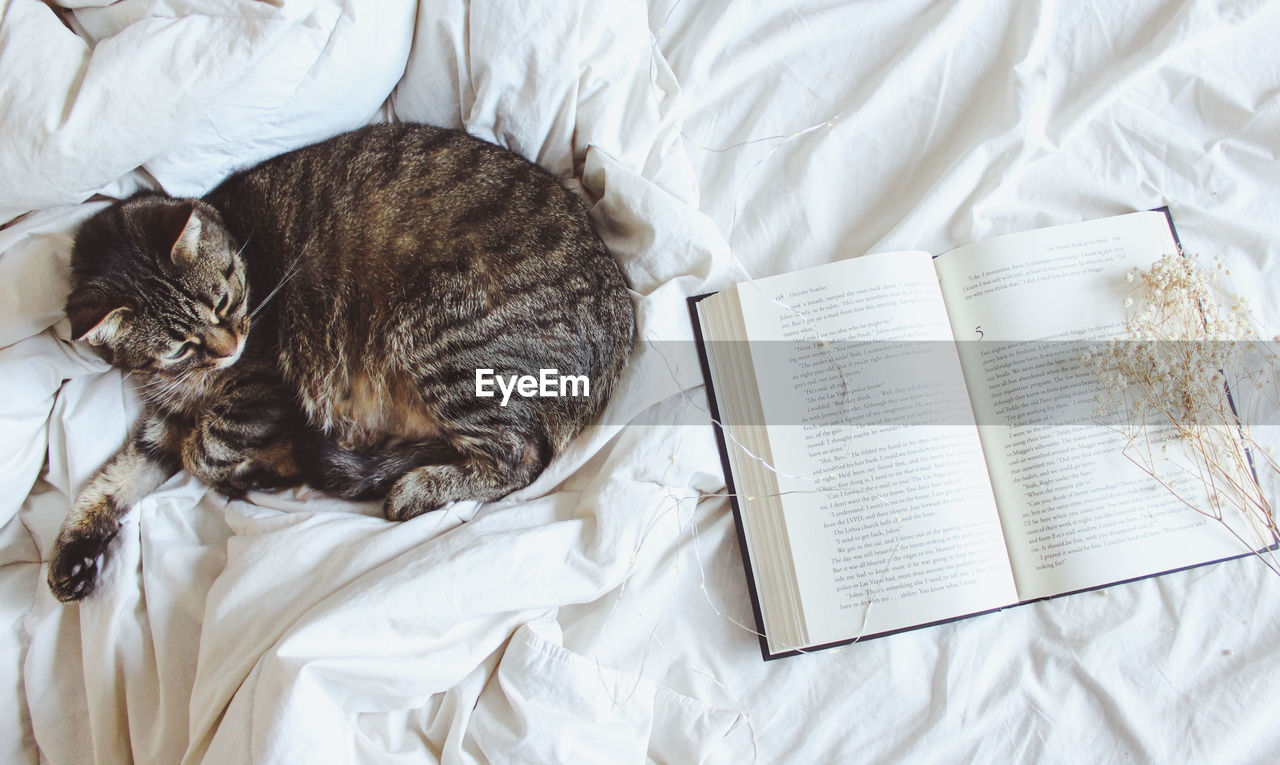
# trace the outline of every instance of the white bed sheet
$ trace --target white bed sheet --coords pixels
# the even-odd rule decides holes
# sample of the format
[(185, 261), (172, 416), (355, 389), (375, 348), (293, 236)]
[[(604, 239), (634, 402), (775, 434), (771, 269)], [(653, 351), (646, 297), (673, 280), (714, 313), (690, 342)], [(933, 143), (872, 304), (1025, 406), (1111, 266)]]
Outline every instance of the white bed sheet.
[[(0, 219), (20, 218), (0, 231), (0, 759), (13, 762), (828, 761), (1271, 761), (1280, 747), (1272, 688), (1279, 681), (1280, 583), (1254, 560), (1240, 560), (780, 662), (761, 662), (732, 523), (690, 348), (685, 295), (874, 249), (946, 249), (999, 233), (1170, 204), (1186, 248), (1224, 257), (1233, 282), (1273, 328), (1280, 320), (1275, 263), (1280, 189), (1280, 8), (1265, 3), (813, 2), (424, 3), (321, 0), (276, 3), (130, 0), (59, 17), (38, 0), (8, 0), (0, 31)], [(532, 486), (484, 509), (469, 503), (401, 525), (381, 520), (374, 505), (349, 505), (301, 491), (228, 502), (180, 474), (131, 514), (98, 596), (70, 609), (52, 601), (40, 566), (76, 486), (123, 441), (135, 409), (120, 376), (67, 342), (61, 310), (73, 226), (111, 197), (146, 184), (189, 195), (209, 188), (233, 168), (368, 121), (395, 118), (458, 126), (529, 156), (581, 188), (635, 291), (643, 341), (601, 427), (585, 435)]]

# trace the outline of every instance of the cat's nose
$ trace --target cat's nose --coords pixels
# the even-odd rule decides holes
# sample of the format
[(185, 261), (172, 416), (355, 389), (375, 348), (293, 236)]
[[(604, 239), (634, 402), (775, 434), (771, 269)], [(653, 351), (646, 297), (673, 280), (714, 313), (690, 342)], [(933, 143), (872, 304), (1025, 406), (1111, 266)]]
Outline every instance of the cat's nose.
[(233, 332), (218, 328), (214, 328), (204, 337), (204, 345), (209, 356), (215, 360), (221, 360), (235, 355), (239, 349), (239, 339)]

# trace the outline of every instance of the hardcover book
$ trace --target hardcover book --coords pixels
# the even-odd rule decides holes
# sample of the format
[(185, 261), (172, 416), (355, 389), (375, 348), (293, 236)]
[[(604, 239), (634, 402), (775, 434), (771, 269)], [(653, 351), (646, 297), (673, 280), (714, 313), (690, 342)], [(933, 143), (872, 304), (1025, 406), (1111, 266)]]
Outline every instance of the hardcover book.
[(1167, 211), (1150, 211), (1009, 235), (933, 256), (923, 251), (874, 254), (744, 283), (715, 294), (690, 298), (694, 324), (766, 660), (870, 638), (1248, 554), (1275, 544), (1240, 519), (1211, 520), (1168, 491), (1125, 456), (1121, 429), (1096, 417), (1097, 378), (1079, 359), (1087, 343), (1125, 336), (1125, 274), (1181, 250)]

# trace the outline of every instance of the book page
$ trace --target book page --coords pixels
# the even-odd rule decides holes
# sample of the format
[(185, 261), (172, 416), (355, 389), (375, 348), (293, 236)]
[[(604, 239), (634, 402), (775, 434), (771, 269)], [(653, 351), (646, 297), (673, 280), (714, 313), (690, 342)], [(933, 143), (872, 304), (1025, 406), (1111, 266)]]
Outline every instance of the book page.
[(724, 295), (713, 295), (696, 306), (706, 348), (707, 367), (715, 383), (716, 410), (720, 418), (719, 438), (730, 470), (725, 483), (735, 494), (736, 518), (746, 550), (746, 565), (752, 584), (763, 634), (780, 638), (785, 643), (801, 642), (804, 631), (802, 605), (793, 574), (794, 566), (782, 512), (775, 474), (766, 467), (774, 463), (757, 395), (749, 344), (735, 340), (742, 335), (742, 315), (736, 300), (718, 300)]
[(993, 497), (936, 277), (927, 252), (867, 256), (742, 285), (737, 288), (785, 518), (810, 646), (938, 621), (1011, 604), (1017, 599)]
[(1247, 552), (1221, 525), (1188, 508), (1124, 456), (1125, 441), (1115, 428), (1096, 421), (1096, 395), (1102, 390), (1080, 357), (1088, 341), (1124, 338), (1125, 273), (1135, 267), (1145, 269), (1163, 254), (1178, 251), (1165, 215), (1154, 211), (1012, 235), (952, 251), (935, 260), (965, 368), (1021, 598), (1027, 600), (1109, 584)]

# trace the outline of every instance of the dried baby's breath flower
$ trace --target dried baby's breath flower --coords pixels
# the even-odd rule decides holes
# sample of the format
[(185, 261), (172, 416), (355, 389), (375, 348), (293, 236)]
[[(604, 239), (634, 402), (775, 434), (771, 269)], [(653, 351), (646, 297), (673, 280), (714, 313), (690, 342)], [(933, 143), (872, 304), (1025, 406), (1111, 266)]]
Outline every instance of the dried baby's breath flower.
[[(1257, 540), (1241, 540), (1253, 550), (1276, 539), (1277, 528), (1272, 510), (1256, 478), (1255, 469), (1280, 473), (1270, 447), (1257, 443), (1246, 424), (1249, 413), (1276, 411), (1280, 360), (1273, 348), (1260, 340), (1246, 299), (1235, 293), (1223, 304), (1215, 277), (1229, 273), (1219, 261), (1210, 273), (1198, 268), (1193, 258), (1167, 254), (1145, 271), (1132, 270), (1124, 278), (1134, 286), (1125, 299), (1127, 341), (1095, 345), (1081, 357), (1101, 383), (1104, 415), (1115, 419), (1127, 439), (1126, 456), (1186, 504), (1220, 522), (1242, 517), (1258, 534)], [(1270, 555), (1262, 559), (1279, 575), (1280, 564)], [(1199, 488), (1181, 480), (1190, 474)], [(1170, 455), (1171, 443), (1181, 455)]]

